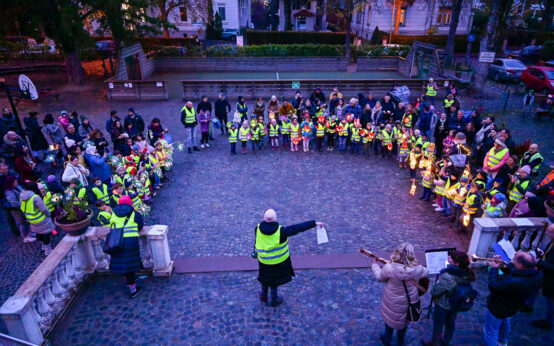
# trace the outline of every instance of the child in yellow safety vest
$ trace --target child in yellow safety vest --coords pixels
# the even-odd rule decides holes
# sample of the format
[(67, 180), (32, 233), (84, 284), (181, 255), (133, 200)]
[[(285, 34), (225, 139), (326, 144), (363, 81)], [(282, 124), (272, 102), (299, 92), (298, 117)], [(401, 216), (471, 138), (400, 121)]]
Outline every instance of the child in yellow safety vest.
[(99, 211), (96, 220), (97, 225), (102, 227), (109, 226), (110, 222), (110, 219), (112, 215), (112, 211), (110, 207), (103, 201), (101, 200), (97, 200), (95, 205)]
[(290, 131), (291, 133), (291, 124), (290, 120), (287, 116), (283, 116), (282, 118), (281, 116), (281, 121), (280, 125), (279, 125), (281, 129), (282, 141), (283, 149), (288, 149), (290, 146), (291, 136)]
[(355, 120), (354, 123), (353, 127), (351, 129), (351, 154), (359, 154), (361, 138), (360, 134), (361, 126), (359, 120)]
[(323, 151), (323, 144), (325, 136), (325, 128), (326, 130), (325, 123), (325, 118), (323, 115), (319, 115), (317, 119), (318, 119), (316, 124), (315, 125), (316, 139), (315, 137), (316, 145), (316, 149), (319, 153)]
[(269, 136), (272, 148), (272, 150), (279, 150), (279, 138), (281, 129), (279, 125), (278, 124), (276, 119), (272, 119), (270, 123), (268, 123), (267, 129)]
[(466, 232), (470, 229), (474, 219), (475, 215), (479, 209), (482, 201), (478, 191), (477, 185), (473, 183), (469, 183), (469, 191), (463, 205), (462, 210), (463, 212), (461, 217), (456, 220), (456, 224), (455, 226), (457, 230)]
[(255, 116), (252, 116), (250, 123), (250, 140), (253, 153), (255, 154), (256, 150), (256, 145), (258, 148), (258, 150), (262, 150), (260, 140), (260, 130), (258, 126), (257, 120)]
[(236, 146), (238, 139), (238, 130), (235, 123), (230, 123), (230, 126), (228, 130), (227, 135), (229, 136), (230, 150), (232, 155), (236, 155)]
[(409, 149), (409, 144), (407, 140), (408, 139), (404, 139), (400, 142), (399, 147), (398, 158), (399, 168), (406, 168), (408, 167), (407, 160), (410, 150)]
[(309, 152), (309, 143), (312, 136), (314, 130), (314, 126), (312, 121), (311, 121), (309, 113), (305, 112), (304, 116), (305, 120), (300, 124), (300, 128), (303, 141), (303, 151), (305, 152)]
[(293, 116), (290, 128), (291, 144), (291, 151), (298, 151), (298, 144), (300, 140), (300, 123), (299, 125), (297, 116)]
[(339, 138), (339, 151), (344, 153), (346, 151), (347, 143), (347, 139), (349, 135), (349, 128), (350, 126), (346, 119), (343, 119), (339, 125), (337, 127), (337, 131)]
[(243, 120), (241, 128), (240, 126), (238, 137), (241, 143), (241, 150), (242, 154), (247, 154), (247, 143), (248, 141), (251, 137), (250, 130), (248, 126), (248, 120)]
[(70, 181), (69, 189), (66, 189), (64, 197), (66, 201), (71, 202), (75, 204), (82, 202), (88, 205), (88, 198), (86, 188), (82, 186), (80, 181), (75, 178)]
[(94, 185), (91, 190), (93, 195), (93, 201), (101, 200), (105, 203), (109, 203), (109, 190), (107, 185), (102, 183), (101, 179), (99, 177), (95, 177), (94, 180)]
[(422, 156), (421, 147), (420, 143), (411, 150), (409, 154), (408, 161), (410, 172), (410, 179), (413, 179), (412, 180), (416, 178), (416, 171), (419, 166), (419, 162)]
[(259, 146), (261, 146), (261, 150), (264, 150), (265, 148), (264, 140), (267, 133), (265, 126), (264, 118), (263, 115), (259, 115), (257, 119), (257, 125), (259, 129)]
[(371, 146), (375, 137), (375, 135), (372, 124), (371, 123), (367, 123), (366, 128), (360, 131), (360, 133), (364, 147), (364, 154), (365, 156), (369, 156), (369, 152), (371, 148)]
[(453, 194), (453, 200), (455, 212), (455, 218), (450, 221), (458, 220), (461, 216), (463, 212), (463, 205), (469, 191), (468, 186), (469, 178), (465, 176), (462, 176), (459, 182), (454, 185), (451, 189), (455, 188), (456, 190), (455, 194)]
[(421, 175), (422, 173), (422, 184), (423, 190), (422, 194), (419, 199), (422, 200), (429, 201), (430, 199), (431, 192), (431, 188), (433, 184), (433, 176), (432, 169), (425, 169), (427, 170), (422, 170)]
[(334, 145), (336, 133), (337, 123), (337, 119), (336, 115), (332, 115), (330, 119), (331, 120), (326, 121), (326, 126), (327, 146), (327, 150), (329, 151), (333, 151), (334, 149)]

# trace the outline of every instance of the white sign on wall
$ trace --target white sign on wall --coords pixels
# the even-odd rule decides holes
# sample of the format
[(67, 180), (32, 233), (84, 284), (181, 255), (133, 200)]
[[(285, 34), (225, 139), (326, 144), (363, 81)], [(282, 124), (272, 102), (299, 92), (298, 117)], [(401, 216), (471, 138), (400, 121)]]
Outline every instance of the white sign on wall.
[(479, 62), (482, 63), (491, 63), (494, 61), (495, 57), (495, 52), (480, 52), (479, 58)]
[(241, 47), (244, 46), (243, 40), (243, 36), (236, 36), (236, 39), (237, 43), (236, 41), (237, 46)]

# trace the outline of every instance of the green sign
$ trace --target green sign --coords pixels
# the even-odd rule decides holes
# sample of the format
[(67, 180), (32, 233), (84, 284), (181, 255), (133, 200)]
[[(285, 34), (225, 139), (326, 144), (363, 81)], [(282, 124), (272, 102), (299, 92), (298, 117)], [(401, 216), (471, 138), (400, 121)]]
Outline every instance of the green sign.
[(300, 82), (292, 82), (292, 89), (300, 89)]

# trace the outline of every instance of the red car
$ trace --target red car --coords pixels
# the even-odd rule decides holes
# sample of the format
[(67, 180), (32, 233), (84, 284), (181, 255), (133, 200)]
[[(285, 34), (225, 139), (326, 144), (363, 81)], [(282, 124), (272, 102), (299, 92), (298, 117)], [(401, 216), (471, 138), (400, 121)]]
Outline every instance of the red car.
[(530, 66), (524, 71), (520, 77), (521, 83), (523, 83), (527, 89), (532, 89), (536, 91), (541, 91), (545, 90), (550, 92), (554, 91), (554, 67), (538, 66)]

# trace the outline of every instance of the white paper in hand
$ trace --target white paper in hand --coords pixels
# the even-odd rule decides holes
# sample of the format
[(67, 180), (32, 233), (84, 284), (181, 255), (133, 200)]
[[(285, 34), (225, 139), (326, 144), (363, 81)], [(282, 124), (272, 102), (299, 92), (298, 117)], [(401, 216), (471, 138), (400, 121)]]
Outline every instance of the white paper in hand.
[(318, 226), (317, 229), (317, 239), (318, 245), (323, 244), (328, 242), (328, 238), (325, 227), (321, 226)]

